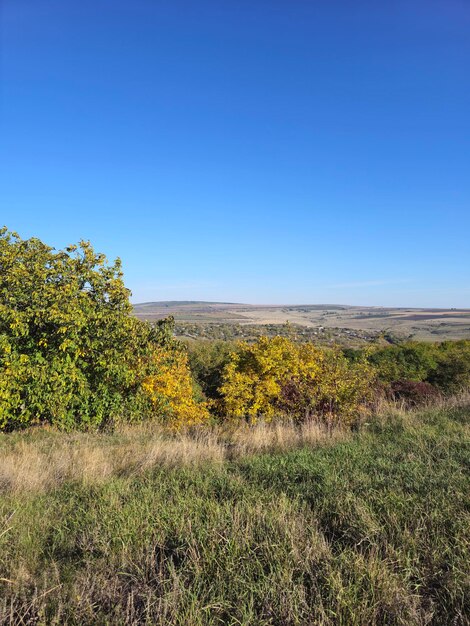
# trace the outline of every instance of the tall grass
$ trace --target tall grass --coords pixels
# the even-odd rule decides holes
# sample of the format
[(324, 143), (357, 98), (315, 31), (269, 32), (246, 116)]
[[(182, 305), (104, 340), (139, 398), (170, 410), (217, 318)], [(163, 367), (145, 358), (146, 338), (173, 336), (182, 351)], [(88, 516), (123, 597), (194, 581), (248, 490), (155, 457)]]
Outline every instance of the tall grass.
[(289, 450), (300, 446), (332, 443), (348, 436), (346, 432), (339, 429), (331, 433), (319, 424), (312, 422), (299, 428), (287, 423), (259, 424), (251, 428), (247, 425), (229, 429), (216, 427), (193, 430), (185, 433), (173, 434), (154, 424), (123, 426), (111, 434), (87, 433), (64, 433), (47, 427), (6, 435), (0, 435), (0, 492), (23, 491), (47, 491), (70, 481), (84, 484), (93, 484), (105, 481), (112, 477), (132, 477), (143, 473), (156, 466), (175, 467), (198, 466), (205, 463), (219, 464), (223, 461), (261, 452)]
[(110, 434), (63, 434), (43, 430), (5, 435), (0, 439), (1, 495), (0, 504), (0, 624), (10, 624), (313, 625), (464, 625), (470, 623), (469, 410), (468, 398), (411, 413), (389, 408), (370, 420), (358, 434), (336, 432), (332, 438), (315, 424), (300, 430), (282, 424), (226, 431), (216, 429), (173, 437), (146, 427), (129, 428)]

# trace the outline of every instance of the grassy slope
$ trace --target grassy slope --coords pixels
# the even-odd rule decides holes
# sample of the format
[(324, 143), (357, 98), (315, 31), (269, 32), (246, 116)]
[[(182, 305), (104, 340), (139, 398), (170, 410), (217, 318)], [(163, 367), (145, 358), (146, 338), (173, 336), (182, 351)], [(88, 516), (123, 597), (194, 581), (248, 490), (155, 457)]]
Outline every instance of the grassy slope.
[[(203, 460), (199, 465), (157, 465), (141, 471), (119, 469), (98, 483), (68, 480), (49, 489), (12, 491), (6, 487), (0, 501), (0, 578), (8, 579), (0, 583), (0, 621), (5, 623), (138, 624), (362, 624), (419, 624), (469, 624), (469, 465), (468, 409), (456, 408), (409, 416), (397, 415), (370, 426), (367, 432), (326, 445), (238, 457), (230, 461)], [(51, 445), (58, 446), (61, 439), (52, 437)], [(21, 445), (15, 434), (13, 447)]]

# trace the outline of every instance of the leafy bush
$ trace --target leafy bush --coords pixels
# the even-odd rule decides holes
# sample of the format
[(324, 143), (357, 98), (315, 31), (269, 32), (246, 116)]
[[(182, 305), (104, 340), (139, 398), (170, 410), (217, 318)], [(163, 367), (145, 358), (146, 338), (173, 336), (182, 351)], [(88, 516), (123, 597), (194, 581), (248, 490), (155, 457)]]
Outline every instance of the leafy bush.
[(159, 351), (155, 353), (155, 372), (143, 380), (142, 388), (148, 396), (157, 412), (166, 416), (173, 428), (177, 429), (200, 423), (209, 417), (206, 405), (195, 401), (195, 394), (194, 385), (189, 367), (187, 354), (181, 351), (175, 353)]
[(434, 386), (429, 383), (406, 380), (400, 380), (391, 382), (386, 394), (393, 400), (402, 400), (408, 408), (413, 408), (439, 398), (440, 394), (438, 390)]
[(426, 380), (429, 375), (437, 367), (436, 356), (436, 349), (434, 345), (422, 342), (408, 342), (406, 343), (376, 349), (369, 353), (368, 358), (370, 362), (374, 367), (380, 380), (387, 383), (401, 379), (420, 381)]
[(320, 417), (330, 424), (341, 416), (343, 421), (350, 422), (360, 410), (360, 406), (368, 397), (372, 388), (373, 369), (364, 361), (352, 364), (338, 351), (320, 349), (310, 343), (298, 344), (284, 337), (267, 338), (263, 337), (253, 344), (240, 344), (239, 351), (233, 354), (224, 372), (223, 384), (220, 390), (224, 399), (224, 408), (230, 418), (249, 418), (252, 422), (261, 416), (269, 420), (275, 415), (286, 414), (298, 421), (315, 416)]
[(223, 370), (230, 360), (230, 355), (237, 348), (233, 342), (219, 340), (215, 341), (205, 340), (187, 342), (190, 369), (194, 378), (206, 398), (213, 400), (220, 400), (221, 396), (219, 389), (222, 383)]
[(352, 424), (372, 398), (374, 373), (371, 367), (363, 360), (351, 364), (340, 351), (326, 349), (323, 353), (323, 357), (320, 363), (320, 370), (316, 376), (292, 377), (282, 386), (278, 403), (279, 409), (299, 422), (314, 417), (320, 418), (330, 425), (339, 420), (343, 423)]
[(223, 376), (223, 383), (220, 389), (223, 399), (224, 410), (229, 417), (238, 418), (249, 418), (254, 422), (260, 415), (269, 420), (277, 413), (277, 404), (283, 384), (292, 377), (299, 376), (307, 371), (312, 374), (319, 369), (319, 362), (322, 355), (321, 351), (310, 344), (297, 345), (286, 338), (277, 336), (273, 338), (262, 337), (253, 344), (241, 343), (237, 352), (232, 353), (230, 361), (225, 368)]
[[(171, 322), (162, 322), (153, 327), (133, 317), (128, 291), (124, 284), (120, 261), (107, 265), (104, 255), (95, 253), (90, 243), (83, 241), (62, 251), (56, 251), (36, 238), (25, 240), (3, 228), (0, 232), (0, 429), (11, 429), (23, 425), (47, 422), (66, 428), (102, 425), (116, 418), (137, 419), (154, 414), (156, 406), (164, 406), (163, 402), (156, 403), (141, 385), (151, 375), (158, 375), (163, 356), (168, 360), (175, 358), (181, 349), (172, 337)], [(174, 376), (182, 375), (184, 364), (174, 369)], [(163, 388), (159, 393), (165, 395)]]
[[(404, 380), (429, 383), (446, 393), (453, 393), (470, 386), (470, 341), (465, 339), (460, 341), (448, 341), (434, 344), (421, 342), (410, 342), (373, 350), (368, 356), (369, 361), (376, 370), (378, 379), (387, 385), (391, 383)], [(357, 354), (348, 354), (348, 358), (357, 358)]]
[(429, 375), (427, 379), (428, 381), (446, 393), (453, 393), (470, 386), (470, 340), (462, 340), (453, 342), (449, 341), (438, 344), (436, 359), (437, 364), (435, 368)]

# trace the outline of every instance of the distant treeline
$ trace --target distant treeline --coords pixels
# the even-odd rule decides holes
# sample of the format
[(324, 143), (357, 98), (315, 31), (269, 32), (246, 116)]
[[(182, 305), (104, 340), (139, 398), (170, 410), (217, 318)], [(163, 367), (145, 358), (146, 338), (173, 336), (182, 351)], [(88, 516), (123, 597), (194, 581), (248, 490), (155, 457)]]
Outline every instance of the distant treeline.
[(175, 324), (175, 334), (182, 339), (202, 339), (232, 341), (237, 340), (253, 341), (263, 336), (271, 337), (278, 336), (286, 337), (298, 341), (311, 341), (323, 345), (330, 345), (336, 343), (343, 345), (362, 345), (376, 340), (381, 337), (386, 341), (393, 343), (400, 340), (389, 333), (368, 330), (318, 326), (317, 327), (303, 326), (288, 322), (281, 324), (277, 323), (255, 324), (245, 324), (221, 322), (189, 322), (177, 320)]

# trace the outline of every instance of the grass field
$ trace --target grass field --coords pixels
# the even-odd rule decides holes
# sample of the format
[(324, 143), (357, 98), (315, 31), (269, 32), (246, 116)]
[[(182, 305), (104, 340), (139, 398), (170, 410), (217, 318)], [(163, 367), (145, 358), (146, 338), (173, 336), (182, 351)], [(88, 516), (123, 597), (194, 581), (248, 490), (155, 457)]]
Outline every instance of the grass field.
[(375, 625), (462, 625), (470, 623), (469, 548), (470, 445), (469, 434), (470, 400), (466, 398), (410, 414), (392, 408), (371, 419), (359, 433), (335, 432), (332, 438), (315, 424), (302, 430), (280, 425), (172, 436), (143, 425), (107, 434), (63, 434), (44, 429), (0, 436), (0, 624), (92, 624)]

